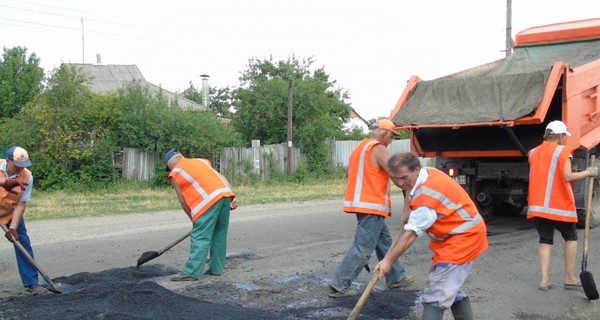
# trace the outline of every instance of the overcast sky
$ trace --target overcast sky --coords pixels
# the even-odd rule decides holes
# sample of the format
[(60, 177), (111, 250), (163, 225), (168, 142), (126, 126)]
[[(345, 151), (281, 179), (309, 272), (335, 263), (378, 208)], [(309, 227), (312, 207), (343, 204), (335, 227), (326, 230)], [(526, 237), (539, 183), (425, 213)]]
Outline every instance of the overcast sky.
[[(238, 78), (252, 56), (261, 59), (271, 56), (278, 61), (293, 55), (300, 58), (313, 57), (316, 67), (324, 67), (339, 87), (349, 91), (351, 105), (366, 119), (389, 115), (411, 75), (417, 75), (428, 80), (503, 58), (506, 33), (506, 0), (379, 0), (364, 1), (348, 0), (202, 0), (191, 1), (67, 0), (37, 1), (0, 0), (0, 44), (6, 48), (24, 46), (39, 57), (43, 68), (50, 71), (64, 62), (96, 64), (99, 53), (102, 64), (136, 64), (146, 80), (171, 91), (181, 91), (188, 87), (190, 81), (197, 87), (201, 86), (200, 74), (210, 74), (210, 85), (216, 87), (234, 87), (239, 84)], [(512, 34), (530, 27), (566, 21), (600, 17), (600, 0), (512, 0)]]

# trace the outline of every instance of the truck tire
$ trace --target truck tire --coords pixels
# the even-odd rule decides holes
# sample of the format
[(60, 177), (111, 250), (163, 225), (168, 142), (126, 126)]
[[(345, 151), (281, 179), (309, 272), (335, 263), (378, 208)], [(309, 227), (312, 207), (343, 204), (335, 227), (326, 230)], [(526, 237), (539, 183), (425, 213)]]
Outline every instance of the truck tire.
[[(598, 179), (594, 179), (593, 191), (591, 207), (590, 212), (591, 210), (590, 223), (590, 228), (596, 228), (600, 223), (600, 195), (598, 194), (600, 186)], [(578, 221), (577, 225), (580, 229), (585, 227), (586, 210), (581, 208), (578, 212)], [(585, 203), (587, 206), (587, 190), (585, 193)], [(588, 184), (589, 178), (586, 182), (586, 187)]]

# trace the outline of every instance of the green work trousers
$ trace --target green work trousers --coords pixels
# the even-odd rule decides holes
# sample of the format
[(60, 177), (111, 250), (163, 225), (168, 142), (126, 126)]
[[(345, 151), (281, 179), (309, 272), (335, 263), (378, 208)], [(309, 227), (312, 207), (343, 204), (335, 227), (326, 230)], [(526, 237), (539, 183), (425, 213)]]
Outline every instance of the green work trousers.
[(231, 198), (222, 198), (211, 207), (194, 222), (191, 234), (191, 244), (189, 257), (183, 271), (186, 274), (194, 277), (200, 279), (204, 272), (204, 267), (210, 251), (210, 258), (209, 271), (213, 274), (222, 274), (226, 257), (227, 237), (230, 213)]

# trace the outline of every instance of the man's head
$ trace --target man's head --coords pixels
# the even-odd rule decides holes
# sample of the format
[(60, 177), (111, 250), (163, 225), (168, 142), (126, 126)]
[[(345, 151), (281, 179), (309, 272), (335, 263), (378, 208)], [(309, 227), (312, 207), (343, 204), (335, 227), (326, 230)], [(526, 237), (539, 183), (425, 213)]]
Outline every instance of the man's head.
[(178, 150), (174, 149), (171, 149), (166, 153), (165, 158), (165, 162), (167, 165), (167, 169), (170, 170), (174, 167), (179, 160), (179, 159), (183, 158), (183, 156)]
[(372, 133), (372, 137), (376, 139), (386, 146), (390, 144), (394, 139), (400, 135), (395, 131), (395, 126), (391, 120), (387, 119), (379, 119), (377, 122), (377, 126)]
[(9, 164), (13, 165), (18, 168), (26, 168), (31, 166), (31, 162), (28, 155), (27, 151), (23, 148), (18, 146), (13, 146), (8, 149), (6, 154), (6, 158)]
[(421, 169), (421, 164), (418, 158), (413, 154), (409, 152), (401, 152), (390, 157), (388, 161), (388, 165), (391, 179), (394, 184), (406, 192), (410, 192), (415, 184)]
[(544, 140), (559, 142), (557, 143), (562, 143), (566, 135), (567, 136), (572, 136), (567, 130), (566, 124), (563, 121), (556, 120), (549, 123), (546, 128), (544, 136)]

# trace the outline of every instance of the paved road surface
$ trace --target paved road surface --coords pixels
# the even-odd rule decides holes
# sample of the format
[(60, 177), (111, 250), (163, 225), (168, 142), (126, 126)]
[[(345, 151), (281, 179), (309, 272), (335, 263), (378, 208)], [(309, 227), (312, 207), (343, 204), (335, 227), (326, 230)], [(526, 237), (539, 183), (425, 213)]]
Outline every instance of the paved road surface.
[[(355, 223), (354, 217), (341, 212), (341, 199), (282, 204), (246, 206), (232, 212), (228, 252), (231, 257), (261, 257), (242, 261), (217, 280), (233, 284), (238, 283), (266, 282), (286, 276), (311, 274), (326, 280), (310, 295), (327, 300), (327, 281), (331, 278), (352, 240)], [(588, 301), (582, 291), (566, 291), (561, 287), (545, 292), (538, 290), (537, 235), (532, 225), (522, 217), (499, 217), (488, 222), (490, 248), (476, 264), (464, 289), (470, 295), (476, 319), (599, 319), (599, 301)], [(191, 225), (181, 210), (143, 214), (135, 214), (94, 218), (83, 218), (58, 221), (28, 221), (29, 232), (33, 242), (37, 262), (53, 278), (85, 272), (99, 272), (110, 269), (133, 267), (143, 252), (161, 249), (188, 231)], [(8, 241), (0, 241), (0, 299), (25, 294), (20, 286), (12, 249)], [(402, 259), (409, 273), (418, 276), (413, 289), (417, 293), (425, 285), (431, 254), (427, 247), (428, 239), (421, 237)], [(187, 240), (151, 262), (179, 269), (186, 261), (189, 244)], [(600, 229), (592, 230), (588, 268), (600, 282)], [(555, 283), (562, 284), (562, 239), (557, 235), (557, 247), (553, 252), (551, 275)], [(393, 234), (398, 233), (399, 215), (402, 199), (396, 195), (393, 200), (395, 216), (387, 221)], [(420, 318), (421, 309), (416, 296), (409, 315), (403, 318)], [(370, 275), (363, 272), (355, 284), (360, 290), (369, 281)], [(165, 286), (173, 290), (183, 290), (164, 280)], [(349, 308), (340, 312), (350, 311), (356, 300), (348, 302)], [(578, 262), (581, 258), (582, 241), (579, 242)], [(376, 302), (394, 304), (394, 300)], [(448, 312), (445, 319), (453, 319)], [(205, 278), (201, 281), (218, 281)], [(384, 290), (379, 283), (377, 290)], [(579, 238), (583, 241), (583, 229)], [(575, 271), (580, 271), (579, 262)], [(375, 265), (374, 256), (370, 264)]]

